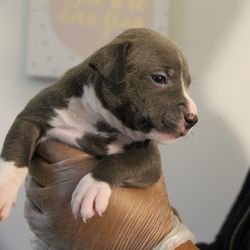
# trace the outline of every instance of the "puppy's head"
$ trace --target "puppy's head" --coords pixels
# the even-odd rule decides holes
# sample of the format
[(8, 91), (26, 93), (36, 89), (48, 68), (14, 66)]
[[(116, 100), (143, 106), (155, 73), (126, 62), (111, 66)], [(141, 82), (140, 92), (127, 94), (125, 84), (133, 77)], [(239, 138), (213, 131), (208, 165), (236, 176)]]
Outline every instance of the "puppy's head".
[(124, 32), (89, 58), (90, 66), (96, 71), (94, 85), (95, 93), (105, 109), (109, 110), (126, 128), (143, 133), (145, 137), (162, 143), (168, 143), (177, 138), (186, 134), (191, 128), (198, 121), (196, 105), (188, 95), (187, 90), (191, 81), (186, 60), (182, 54), (174, 44), (156, 32), (142, 28), (137, 29), (131, 29)]

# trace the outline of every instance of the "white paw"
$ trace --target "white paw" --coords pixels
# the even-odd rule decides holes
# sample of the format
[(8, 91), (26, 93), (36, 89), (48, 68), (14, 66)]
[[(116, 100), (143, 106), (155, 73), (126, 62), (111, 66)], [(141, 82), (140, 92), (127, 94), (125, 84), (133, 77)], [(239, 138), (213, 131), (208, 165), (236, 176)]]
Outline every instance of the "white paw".
[(105, 182), (97, 181), (93, 178), (91, 174), (88, 174), (81, 179), (73, 193), (71, 203), (73, 215), (76, 217), (81, 216), (84, 222), (88, 219), (92, 217), (97, 213), (100, 217), (104, 213), (108, 205), (108, 202), (112, 191), (110, 185)]
[(28, 171), (26, 167), (18, 168), (15, 166), (13, 162), (4, 161), (4, 160), (0, 158), (0, 221), (2, 221), (6, 219), (9, 215), (13, 205), (15, 205), (18, 192), (19, 189), (26, 176)]

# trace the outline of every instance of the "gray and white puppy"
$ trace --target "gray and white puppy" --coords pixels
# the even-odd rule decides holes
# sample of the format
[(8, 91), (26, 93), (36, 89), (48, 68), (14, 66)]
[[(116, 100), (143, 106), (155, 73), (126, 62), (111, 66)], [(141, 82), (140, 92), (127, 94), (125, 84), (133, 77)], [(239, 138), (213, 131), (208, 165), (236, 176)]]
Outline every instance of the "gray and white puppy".
[(158, 33), (144, 28), (138, 28), (125, 31), (89, 57), (81, 64), (71, 69), (59, 80), (53, 85), (43, 90), (31, 100), (18, 116), (7, 134), (1, 154), (0, 165), (0, 220), (5, 219), (9, 214), (20, 187), (27, 174), (29, 163), (38, 144), (45, 139), (52, 138), (74, 146), (100, 159), (92, 172), (83, 177), (77, 186), (72, 196), (72, 209), (75, 216), (81, 216), (84, 221), (96, 214), (102, 215), (107, 207), (112, 188), (119, 186), (146, 187), (156, 182), (159, 178), (161, 173), (159, 152), (155, 143), (168, 143), (179, 137), (184, 136), (197, 121), (197, 109), (195, 104), (188, 95), (186, 91), (191, 81), (186, 60), (182, 54), (174, 44)]

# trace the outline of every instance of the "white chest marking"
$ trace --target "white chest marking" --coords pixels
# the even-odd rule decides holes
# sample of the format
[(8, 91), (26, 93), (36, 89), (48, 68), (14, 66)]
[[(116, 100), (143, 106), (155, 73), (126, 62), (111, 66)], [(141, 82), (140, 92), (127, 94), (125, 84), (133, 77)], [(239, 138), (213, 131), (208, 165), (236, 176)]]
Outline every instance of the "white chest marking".
[(51, 138), (57, 139), (74, 146), (79, 147), (77, 139), (83, 138), (84, 134), (89, 133), (94, 135), (99, 133), (94, 125), (99, 121), (105, 121), (120, 132), (118, 136), (115, 141), (108, 146), (108, 154), (112, 154), (122, 152), (124, 144), (129, 144), (135, 141), (142, 141), (146, 139), (145, 134), (141, 132), (132, 130), (128, 128), (108, 110), (104, 108), (95, 93), (93, 86), (84, 85), (84, 93), (82, 97), (73, 97), (69, 100), (68, 107), (64, 109), (58, 109), (54, 110), (56, 115), (49, 123), (52, 127), (52, 129), (48, 129), (47, 136)]
[[(47, 137), (57, 139), (63, 142), (80, 148), (76, 140), (82, 138), (84, 134), (89, 133), (94, 135), (99, 133), (94, 125), (99, 121), (106, 121), (117, 129), (117, 125), (123, 132), (129, 133), (130, 137), (125, 134), (119, 133), (115, 141), (108, 145), (108, 154), (113, 154), (123, 152), (123, 147), (125, 144), (129, 144), (133, 141), (131, 137), (136, 138), (140, 138), (145, 135), (139, 133), (133, 132), (123, 126), (121, 122), (117, 119), (107, 110), (103, 108), (100, 102), (97, 98), (93, 90), (90, 86), (89, 88), (84, 88), (84, 96), (81, 98), (72, 98), (69, 100), (68, 107), (64, 109), (55, 109), (56, 116), (48, 123), (54, 128), (49, 129), (47, 133)], [(103, 136), (107, 136), (104, 131)]]
[(81, 98), (72, 97), (69, 101), (67, 108), (63, 109), (55, 109), (56, 116), (48, 123), (54, 128), (48, 130), (47, 135), (48, 137), (61, 140), (63, 142), (68, 143), (74, 146), (78, 146), (76, 139), (80, 139), (85, 133), (94, 133), (92, 134), (98, 133), (93, 125), (100, 119), (100, 116), (92, 111), (90, 107), (87, 104), (83, 105)]
[(141, 132), (132, 130), (123, 125), (123, 123), (118, 119), (108, 110), (104, 108), (99, 100), (96, 96), (95, 92), (92, 86), (91, 85), (89, 86), (85, 85), (84, 88), (83, 102), (89, 104), (93, 109), (96, 113), (101, 114), (104, 120), (106, 121), (121, 132), (121, 134), (126, 135), (131, 141), (142, 141), (146, 139), (145, 134)]

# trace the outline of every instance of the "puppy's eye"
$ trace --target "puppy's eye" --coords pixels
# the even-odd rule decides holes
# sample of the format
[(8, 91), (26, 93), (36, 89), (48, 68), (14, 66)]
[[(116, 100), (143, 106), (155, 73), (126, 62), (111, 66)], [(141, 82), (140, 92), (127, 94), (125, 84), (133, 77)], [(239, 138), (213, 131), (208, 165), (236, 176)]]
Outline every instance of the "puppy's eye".
[(168, 80), (168, 78), (166, 76), (158, 74), (153, 74), (155, 75), (151, 75), (152, 78), (154, 82), (158, 83), (159, 84), (167, 84)]

